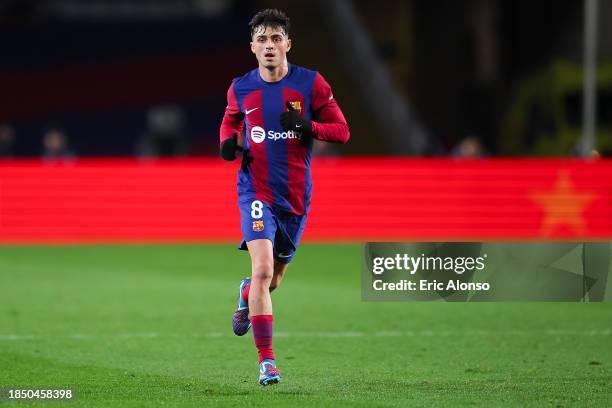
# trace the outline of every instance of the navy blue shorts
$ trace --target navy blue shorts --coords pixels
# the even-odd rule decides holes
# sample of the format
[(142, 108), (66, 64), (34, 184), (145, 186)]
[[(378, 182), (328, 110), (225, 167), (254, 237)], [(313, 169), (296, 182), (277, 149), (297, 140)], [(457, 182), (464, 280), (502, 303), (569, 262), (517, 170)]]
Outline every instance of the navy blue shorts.
[(240, 214), (241, 216), (241, 228), (244, 239), (239, 247), (242, 250), (248, 250), (246, 242), (258, 239), (268, 239), (272, 242), (274, 259), (280, 263), (287, 264), (291, 261), (296, 251), (305, 226), (307, 215), (300, 216), (273, 208), (267, 204), (259, 200), (239, 201)]

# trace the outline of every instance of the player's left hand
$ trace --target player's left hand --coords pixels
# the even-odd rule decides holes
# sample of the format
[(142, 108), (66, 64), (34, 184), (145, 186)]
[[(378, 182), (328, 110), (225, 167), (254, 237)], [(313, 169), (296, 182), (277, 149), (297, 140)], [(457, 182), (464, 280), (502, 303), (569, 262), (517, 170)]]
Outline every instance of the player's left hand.
[(312, 124), (310, 120), (306, 119), (301, 116), (299, 111), (295, 110), (289, 101), (286, 103), (287, 111), (280, 114), (280, 121), (281, 125), (285, 131), (295, 131), (310, 136), (312, 135)]

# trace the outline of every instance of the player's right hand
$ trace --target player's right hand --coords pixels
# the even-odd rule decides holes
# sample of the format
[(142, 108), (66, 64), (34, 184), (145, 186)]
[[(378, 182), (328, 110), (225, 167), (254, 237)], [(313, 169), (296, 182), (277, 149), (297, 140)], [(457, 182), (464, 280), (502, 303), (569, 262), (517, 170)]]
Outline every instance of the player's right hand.
[(231, 137), (225, 140), (222, 144), (220, 149), (220, 153), (222, 158), (227, 161), (233, 161), (236, 157), (236, 152), (243, 150), (241, 146), (237, 143), (238, 136), (235, 132)]

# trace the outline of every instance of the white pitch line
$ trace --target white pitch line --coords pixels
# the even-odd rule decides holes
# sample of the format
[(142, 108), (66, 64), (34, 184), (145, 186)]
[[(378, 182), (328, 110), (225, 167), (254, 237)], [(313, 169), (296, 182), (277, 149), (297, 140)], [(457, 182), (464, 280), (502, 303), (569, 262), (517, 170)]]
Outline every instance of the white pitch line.
[[(376, 332), (352, 331), (322, 332), (318, 331), (308, 332), (276, 332), (273, 336), (283, 338), (360, 338), (369, 336), (376, 337), (455, 337), (470, 336), (474, 337), (501, 336), (534, 336), (538, 335), (559, 336), (612, 336), (612, 329), (575, 331), (551, 329), (549, 330), (510, 330), (506, 331), (496, 330), (439, 331), (432, 330), (416, 331), (382, 331)], [(181, 337), (219, 339), (236, 337), (231, 333), (211, 332), (212, 333), (192, 334), (187, 336), (181, 335), (154, 333), (128, 333), (106, 334), (0, 334), (0, 341), (11, 341), (57, 339), (84, 340), (113, 339), (147, 339)]]

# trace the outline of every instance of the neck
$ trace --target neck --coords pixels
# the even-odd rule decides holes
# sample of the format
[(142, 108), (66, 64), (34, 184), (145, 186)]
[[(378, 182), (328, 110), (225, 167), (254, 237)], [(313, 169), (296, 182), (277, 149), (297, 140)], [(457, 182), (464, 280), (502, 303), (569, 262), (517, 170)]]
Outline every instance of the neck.
[(267, 82), (278, 82), (286, 76), (288, 72), (288, 64), (286, 60), (278, 66), (274, 68), (270, 69), (263, 66), (259, 64), (259, 72), (262, 79)]

